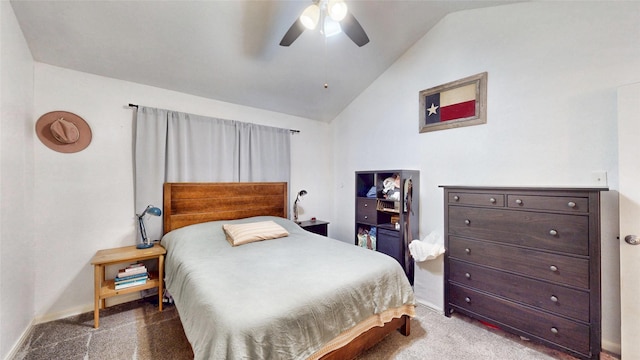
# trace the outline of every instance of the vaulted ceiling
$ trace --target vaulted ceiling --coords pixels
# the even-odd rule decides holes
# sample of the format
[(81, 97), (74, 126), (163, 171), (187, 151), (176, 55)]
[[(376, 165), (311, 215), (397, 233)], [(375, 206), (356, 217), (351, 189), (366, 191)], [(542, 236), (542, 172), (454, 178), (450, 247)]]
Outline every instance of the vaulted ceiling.
[(326, 39), (316, 30), (307, 30), (289, 47), (278, 46), (282, 36), (312, 0), (290, 1), (265, 0), (243, 1), (60, 1), (11, 0), (13, 8), (35, 60), (47, 64), (224, 101), (327, 122), (333, 119), (396, 60), (448, 13), (469, 9), (506, 4), (506, 1), (367, 0), (346, 0), (349, 10), (358, 20), (369, 36), (371, 42), (360, 48), (343, 33)]

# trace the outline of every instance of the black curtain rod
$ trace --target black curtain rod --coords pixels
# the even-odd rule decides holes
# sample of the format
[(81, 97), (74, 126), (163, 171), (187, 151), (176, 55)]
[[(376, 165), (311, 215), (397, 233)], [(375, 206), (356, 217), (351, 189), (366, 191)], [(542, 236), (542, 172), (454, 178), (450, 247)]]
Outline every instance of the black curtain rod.
[[(299, 133), (301, 132), (300, 130), (290, 129), (288, 130), (293, 134)], [(139, 107), (138, 105), (129, 103), (128, 106), (131, 107), (137, 108)]]

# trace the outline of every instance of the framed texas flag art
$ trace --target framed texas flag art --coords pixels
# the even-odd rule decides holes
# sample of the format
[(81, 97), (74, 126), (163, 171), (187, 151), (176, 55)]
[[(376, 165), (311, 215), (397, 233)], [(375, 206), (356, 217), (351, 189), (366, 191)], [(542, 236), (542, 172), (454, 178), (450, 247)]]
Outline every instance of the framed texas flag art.
[(482, 124), (486, 123), (487, 76), (487, 72), (478, 74), (419, 92), (419, 129), (420, 133), (452, 128)]

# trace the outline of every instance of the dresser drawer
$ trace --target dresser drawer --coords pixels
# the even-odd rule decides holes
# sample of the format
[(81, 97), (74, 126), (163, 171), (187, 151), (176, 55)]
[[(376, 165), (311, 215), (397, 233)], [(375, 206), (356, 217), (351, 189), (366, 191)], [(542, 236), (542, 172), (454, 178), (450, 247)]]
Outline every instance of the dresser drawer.
[(361, 223), (375, 225), (376, 223), (376, 206), (377, 202), (376, 199), (362, 198), (356, 198), (356, 222)]
[(518, 329), (526, 329), (524, 333), (543, 339), (586, 355), (590, 354), (590, 327), (586, 325), (557, 316), (496, 297), (483, 294), (461, 286), (450, 285), (451, 299), (451, 305), (482, 316), (501, 324)]
[(448, 229), (449, 235), (461, 236), (506, 243), (554, 251), (589, 256), (589, 224), (588, 217), (580, 215), (555, 214), (521, 211), (511, 211), (504, 209), (496, 209), (450, 206), (448, 210)]
[(576, 213), (588, 213), (589, 209), (588, 198), (582, 197), (570, 197), (526, 195), (508, 194), (507, 198), (509, 208), (513, 208), (537, 210), (541, 210), (558, 211)]
[(505, 198), (504, 194), (496, 193), (477, 193), (455, 192), (451, 192), (448, 196), (448, 204), (471, 205), (479, 206), (500, 207), (504, 207), (505, 202)]
[(581, 291), (550, 283), (512, 274), (459, 261), (450, 260), (449, 280), (462, 285), (503, 297), (518, 302), (537, 307), (555, 313), (583, 321), (588, 322), (590, 317), (589, 306), (589, 292)]
[(516, 247), (459, 238), (450, 236), (448, 241), (449, 247), (448, 251), (449, 257), (473, 263), (528, 276), (535, 278), (587, 289), (589, 288), (589, 260), (585, 259), (530, 250)]

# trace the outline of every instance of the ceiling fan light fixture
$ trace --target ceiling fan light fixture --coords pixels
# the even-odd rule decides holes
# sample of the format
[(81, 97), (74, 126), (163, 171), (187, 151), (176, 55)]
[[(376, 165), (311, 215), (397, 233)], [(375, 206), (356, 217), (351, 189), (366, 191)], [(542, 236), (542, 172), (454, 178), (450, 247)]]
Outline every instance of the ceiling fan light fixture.
[(320, 24), (320, 33), (326, 38), (336, 34), (345, 33), (359, 48), (369, 43), (369, 39), (365, 31), (361, 25), (351, 13), (343, 0), (310, 0), (314, 3), (306, 7), (302, 13), (295, 21), (287, 31), (280, 42), (280, 46), (288, 47), (306, 30), (313, 30)]
[(300, 17), (300, 21), (306, 28), (311, 30), (315, 29), (319, 21), (320, 13), (320, 7), (316, 4), (312, 4), (305, 9)]
[(338, 34), (342, 32), (342, 30), (340, 24), (336, 21), (329, 17), (325, 17), (323, 25), (323, 31), (322, 31), (325, 37), (330, 37)]
[(334, 20), (338, 22), (343, 20), (347, 14), (348, 8), (346, 4), (343, 0), (328, 0), (327, 10), (330, 17)]

